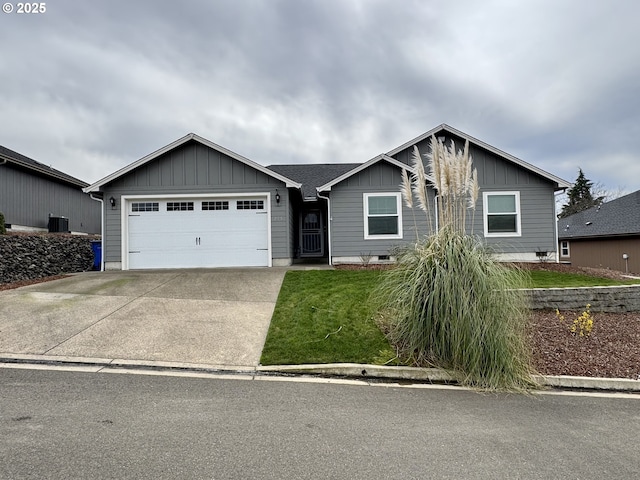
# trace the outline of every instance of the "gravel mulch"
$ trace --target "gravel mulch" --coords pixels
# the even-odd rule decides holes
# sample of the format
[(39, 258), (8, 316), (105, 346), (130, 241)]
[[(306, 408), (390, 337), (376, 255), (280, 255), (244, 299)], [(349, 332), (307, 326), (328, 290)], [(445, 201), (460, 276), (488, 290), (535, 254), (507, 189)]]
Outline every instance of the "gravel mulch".
[[(583, 311), (561, 311), (564, 321), (560, 321), (555, 311), (532, 311), (529, 332), (533, 355), (534, 368), (540, 373), (546, 375), (564, 375), (596, 377), (640, 379), (640, 312), (626, 313), (608, 313), (590, 312), (593, 319), (593, 329), (590, 335), (581, 337), (569, 331), (573, 322)], [(519, 264), (522, 268), (584, 274), (602, 278), (621, 280), (628, 278), (621, 272), (612, 270), (570, 266), (565, 264), (547, 263)]]
[(533, 355), (534, 368), (543, 375), (566, 375), (592, 377), (625, 378), (640, 380), (640, 312), (628, 313), (606, 313), (590, 312), (593, 319), (593, 329), (590, 335), (582, 337), (569, 331), (574, 319), (580, 316), (582, 312), (560, 311), (565, 318), (564, 323), (558, 318), (555, 311), (533, 311), (529, 327), (529, 332)]

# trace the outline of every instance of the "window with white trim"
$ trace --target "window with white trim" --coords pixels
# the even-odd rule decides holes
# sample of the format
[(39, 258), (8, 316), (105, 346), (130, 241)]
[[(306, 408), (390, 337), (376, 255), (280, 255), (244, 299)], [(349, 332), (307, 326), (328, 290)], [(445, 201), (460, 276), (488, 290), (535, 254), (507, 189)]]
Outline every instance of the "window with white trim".
[(194, 202), (167, 202), (167, 211), (193, 211), (194, 209)]
[(237, 210), (264, 210), (264, 200), (237, 200)]
[(485, 237), (506, 237), (521, 236), (520, 192), (483, 192), (483, 201), (484, 233)]
[(402, 238), (402, 214), (401, 193), (363, 193), (364, 213), (364, 239), (398, 239)]
[(132, 212), (155, 212), (159, 211), (159, 202), (134, 202), (131, 204)]
[(570, 257), (569, 241), (561, 241), (561, 257)]
[(229, 210), (229, 201), (203, 201), (202, 204), (202, 210), (204, 211), (225, 210)]

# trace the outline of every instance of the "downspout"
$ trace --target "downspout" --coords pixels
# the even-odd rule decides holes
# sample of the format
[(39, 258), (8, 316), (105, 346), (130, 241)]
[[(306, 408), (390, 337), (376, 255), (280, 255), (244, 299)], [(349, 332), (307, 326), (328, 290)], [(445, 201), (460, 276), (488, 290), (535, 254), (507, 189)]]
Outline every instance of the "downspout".
[(566, 189), (559, 192), (554, 192), (554, 225), (555, 245), (555, 249), (556, 263), (560, 263), (560, 247), (559, 243), (558, 224), (557, 203), (556, 199), (558, 194), (564, 193)]
[(100, 272), (104, 271), (104, 266), (105, 262), (104, 261), (105, 257), (104, 242), (105, 221), (104, 208), (104, 202), (102, 198), (94, 197), (94, 193), (90, 193), (90, 198), (101, 203), (101, 259)]
[(328, 238), (328, 264), (332, 267), (332, 250), (331, 227), (331, 213), (330, 198), (326, 196), (322, 196), (318, 190), (317, 196), (327, 201), (327, 211), (328, 215), (327, 216)]

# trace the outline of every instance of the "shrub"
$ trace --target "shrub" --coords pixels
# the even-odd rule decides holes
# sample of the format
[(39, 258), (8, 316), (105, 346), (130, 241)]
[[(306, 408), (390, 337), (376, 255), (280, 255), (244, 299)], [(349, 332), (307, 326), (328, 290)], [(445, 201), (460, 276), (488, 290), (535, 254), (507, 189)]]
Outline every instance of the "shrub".
[(385, 317), (389, 338), (402, 358), (417, 366), (435, 366), (451, 370), (463, 384), (489, 389), (519, 390), (536, 386), (531, 376), (530, 354), (525, 335), (527, 308), (526, 300), (519, 288), (525, 286), (525, 278), (521, 270), (506, 268), (495, 259), (480, 238), (465, 234), (465, 225), (468, 209), (474, 209), (478, 191), (476, 175), (472, 170), (467, 144), (463, 152), (456, 152), (453, 141), (449, 149), (432, 137), (430, 159), (431, 179), (422, 170), (419, 152), (414, 148), (414, 173), (410, 190), (406, 176), (401, 187), (407, 205), (413, 204), (412, 194), (417, 194), (419, 207), (429, 215), (425, 179), (429, 179), (439, 194), (438, 210), (439, 230), (396, 252), (397, 266), (386, 273), (376, 293), (380, 312)]
[[(589, 337), (593, 329), (594, 324), (594, 320), (590, 310), (591, 305), (587, 303), (585, 310), (577, 317), (572, 321), (568, 329), (572, 334), (581, 337)], [(565, 318), (557, 308), (556, 310), (556, 315), (561, 322), (565, 323)]]

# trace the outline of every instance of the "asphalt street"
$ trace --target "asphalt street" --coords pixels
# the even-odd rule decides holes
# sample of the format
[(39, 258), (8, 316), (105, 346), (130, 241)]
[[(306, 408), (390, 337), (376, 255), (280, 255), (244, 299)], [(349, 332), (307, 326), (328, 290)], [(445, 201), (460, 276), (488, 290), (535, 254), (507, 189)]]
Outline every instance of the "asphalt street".
[(344, 478), (349, 479), (420, 478), (594, 478), (639, 478), (640, 458), (636, 437), (640, 431), (640, 396), (615, 396), (482, 394), (458, 388), (408, 388), (307, 382), (289, 379), (201, 378), (75, 372), (0, 368), (0, 479), (46, 478), (163, 479), (175, 478), (260, 479)]

